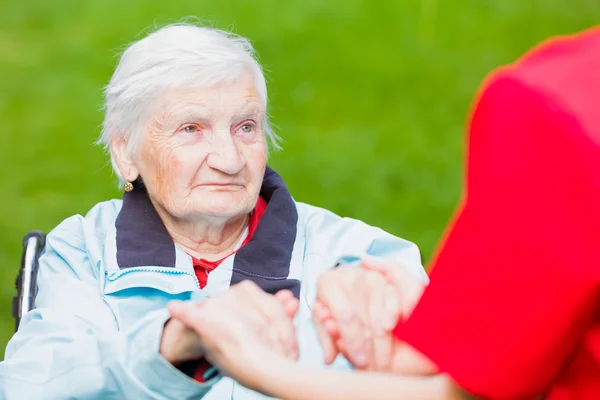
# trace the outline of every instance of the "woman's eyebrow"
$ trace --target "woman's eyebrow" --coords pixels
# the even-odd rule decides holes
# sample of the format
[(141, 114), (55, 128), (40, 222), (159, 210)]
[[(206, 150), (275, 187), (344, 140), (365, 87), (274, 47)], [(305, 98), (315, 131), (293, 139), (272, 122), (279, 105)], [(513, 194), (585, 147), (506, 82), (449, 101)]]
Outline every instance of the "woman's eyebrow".
[(233, 115), (232, 122), (236, 122), (258, 117), (263, 117), (264, 112), (261, 106), (255, 105), (251, 105), (244, 108), (239, 112)]
[(176, 112), (168, 116), (165, 122), (168, 124), (182, 123), (189, 122), (195, 122), (205, 124), (209, 124), (210, 120), (210, 116), (206, 114), (201, 112), (188, 110), (189, 111), (183, 111), (178, 113)]

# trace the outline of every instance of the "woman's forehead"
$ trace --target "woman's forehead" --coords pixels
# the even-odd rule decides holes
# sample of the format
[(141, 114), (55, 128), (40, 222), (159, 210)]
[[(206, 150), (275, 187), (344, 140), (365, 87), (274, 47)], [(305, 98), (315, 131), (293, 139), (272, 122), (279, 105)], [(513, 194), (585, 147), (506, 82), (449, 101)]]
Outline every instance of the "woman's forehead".
[(260, 120), (264, 117), (265, 113), (264, 107), (259, 97), (254, 93), (247, 95), (224, 92), (218, 95), (208, 95), (201, 90), (188, 89), (183, 92), (180, 91), (171, 93), (167, 98), (163, 98), (157, 114), (154, 117), (155, 121), (162, 125), (187, 121), (192, 122), (197, 122), (201, 121), (206, 122), (217, 119), (225, 119), (233, 121), (252, 118)]
[(250, 117), (253, 116), (262, 116), (265, 112), (261, 102), (248, 99), (240, 99), (240, 101), (214, 102), (191, 101), (182, 100), (171, 103), (163, 108), (163, 115), (168, 118), (180, 118), (203, 119), (207, 119), (226, 116), (238, 116), (242, 115)]
[(160, 100), (162, 110), (168, 110), (170, 115), (178, 110), (185, 111), (190, 109), (212, 113), (218, 112), (223, 113), (249, 112), (264, 113), (264, 107), (260, 98), (258, 91), (253, 83), (249, 85), (239, 81), (232, 83), (215, 85), (211, 87), (191, 87), (174, 89), (166, 91)]

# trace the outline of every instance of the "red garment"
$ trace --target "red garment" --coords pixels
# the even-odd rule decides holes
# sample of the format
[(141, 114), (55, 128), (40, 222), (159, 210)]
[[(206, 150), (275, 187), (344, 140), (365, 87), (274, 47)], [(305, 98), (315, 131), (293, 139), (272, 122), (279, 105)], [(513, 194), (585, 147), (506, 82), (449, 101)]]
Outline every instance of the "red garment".
[(512, 66), (500, 70), (489, 79), (480, 97), (471, 122), (465, 199), (434, 262), (430, 284), (410, 318), (396, 327), (395, 334), (428, 357), (469, 392), (487, 399), (530, 399), (544, 393), (549, 400), (600, 399), (600, 36), (600, 28), (570, 37), (555, 39), (541, 46)]
[[(219, 260), (214, 261), (210, 261), (203, 259), (198, 259), (192, 257), (195, 274), (198, 279), (201, 290), (206, 286), (208, 278), (208, 274), (220, 265), (222, 261), (236, 252), (235, 250), (233, 253)], [(248, 224), (248, 234), (241, 246), (242, 247), (250, 241), (267, 207), (267, 203), (263, 198), (259, 196), (255, 207), (250, 217)], [(199, 360), (194, 372), (194, 379), (199, 382), (205, 382), (204, 374), (213, 366), (204, 358)]]
[[(195, 273), (200, 285), (201, 290), (206, 286), (208, 278), (208, 274), (216, 268), (228, 257), (235, 253), (235, 251), (224, 258), (215, 261), (211, 261), (204, 259), (197, 259), (193, 256), (192, 259)], [(248, 224), (248, 234), (241, 246), (245, 245), (250, 241), (267, 206), (267, 202), (261, 197), (259, 197), (253, 212), (250, 217)]]

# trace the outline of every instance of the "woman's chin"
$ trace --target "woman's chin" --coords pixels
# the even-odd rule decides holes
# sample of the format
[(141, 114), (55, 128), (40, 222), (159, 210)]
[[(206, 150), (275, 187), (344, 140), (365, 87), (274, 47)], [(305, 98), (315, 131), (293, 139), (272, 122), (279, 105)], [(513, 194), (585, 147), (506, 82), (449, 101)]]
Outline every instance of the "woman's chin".
[(215, 217), (234, 217), (243, 215), (249, 213), (254, 207), (252, 200), (245, 192), (238, 192), (217, 191), (213, 192), (205, 192), (193, 199), (192, 207), (196, 214), (202, 214)]

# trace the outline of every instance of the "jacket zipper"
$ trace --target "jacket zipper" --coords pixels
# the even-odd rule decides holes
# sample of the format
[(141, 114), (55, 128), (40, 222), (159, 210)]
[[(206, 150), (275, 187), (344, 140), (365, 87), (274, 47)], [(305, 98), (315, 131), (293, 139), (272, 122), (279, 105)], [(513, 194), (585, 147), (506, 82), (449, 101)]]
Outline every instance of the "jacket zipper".
[(132, 268), (128, 268), (114, 273), (108, 274), (108, 280), (113, 281), (126, 274), (133, 272), (153, 272), (173, 274), (180, 274), (187, 275), (192, 277), (196, 283), (197, 288), (201, 286), (195, 274), (185, 270), (170, 268), (163, 268), (141, 267), (134, 267)]

